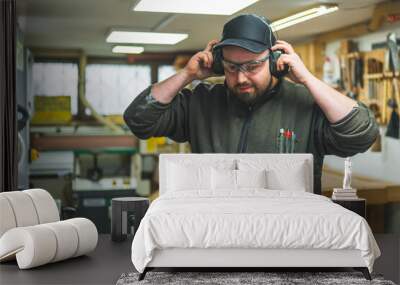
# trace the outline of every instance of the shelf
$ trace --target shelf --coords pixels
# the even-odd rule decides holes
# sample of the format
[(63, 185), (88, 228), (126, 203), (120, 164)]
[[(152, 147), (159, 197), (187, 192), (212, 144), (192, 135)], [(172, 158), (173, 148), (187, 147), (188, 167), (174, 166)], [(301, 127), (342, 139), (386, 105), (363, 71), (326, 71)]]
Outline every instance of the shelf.
[[(364, 74), (364, 79), (376, 79), (389, 78), (393, 78), (393, 73), (391, 72), (387, 72), (383, 73), (379, 73), (369, 74)], [(399, 77), (399, 73), (397, 72), (395, 75), (395, 77)]]
[(88, 135), (90, 136), (79, 135), (75, 136), (71, 135), (47, 135), (43, 136), (32, 136), (31, 141), (31, 146), (39, 151), (44, 150), (86, 150), (110, 148), (117, 148), (119, 152), (119, 148), (128, 148), (132, 150), (136, 150), (138, 146), (138, 139), (131, 135)]
[(361, 58), (363, 54), (364, 53), (358, 52), (350, 52), (352, 53), (344, 54), (345, 57), (349, 59), (354, 58)]
[(87, 154), (114, 154), (129, 155), (133, 155), (137, 153), (138, 151), (136, 148), (132, 147), (107, 147), (105, 148), (98, 148), (82, 149), (78, 149), (74, 150), (74, 154), (78, 155)]

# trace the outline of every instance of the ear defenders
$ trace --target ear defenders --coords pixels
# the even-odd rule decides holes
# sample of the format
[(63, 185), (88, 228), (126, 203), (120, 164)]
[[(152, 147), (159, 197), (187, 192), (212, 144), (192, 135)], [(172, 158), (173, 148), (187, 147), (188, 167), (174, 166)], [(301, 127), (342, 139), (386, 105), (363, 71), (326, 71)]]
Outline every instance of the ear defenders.
[[(271, 75), (277, 78), (281, 78), (288, 74), (289, 69), (289, 65), (285, 65), (285, 67), (283, 71), (278, 70), (277, 66), (277, 62), (279, 58), (284, 52), (281, 50), (277, 50), (272, 52), (270, 48), (269, 63), (269, 68)], [(215, 75), (224, 75), (224, 70), (222, 62), (223, 57), (222, 54), (222, 48), (215, 48), (212, 50), (213, 60), (212, 69)]]
[(289, 70), (289, 66), (286, 64), (284, 65), (284, 69), (282, 70), (278, 70), (277, 66), (277, 62), (280, 56), (284, 53), (283, 50), (277, 50), (272, 52), (271, 48), (270, 50), (269, 67), (271, 75), (279, 79), (280, 78), (281, 78), (288, 74)]
[(224, 70), (222, 62), (222, 48), (213, 48), (212, 53), (213, 57), (212, 70), (214, 74), (219, 75), (224, 75)]
[[(222, 36), (221, 43), (215, 45), (212, 51), (213, 57), (213, 62), (212, 69), (215, 74), (220, 75), (224, 75), (224, 70), (222, 62), (223, 57), (222, 52), (222, 47), (225, 45), (233, 44), (247, 49), (256, 53), (261, 52), (270, 46), (275, 45), (276, 37), (272, 30), (268, 21), (266, 18), (253, 14), (244, 14), (239, 16), (238, 16), (228, 22), (224, 26)], [(284, 70), (278, 72), (277, 65), (277, 61), (283, 52), (282, 50), (279, 50), (272, 52), (270, 47), (269, 49), (270, 53), (269, 58), (269, 67), (271, 74), (275, 77), (279, 78), (284, 76), (288, 73), (289, 67), (285, 66)]]

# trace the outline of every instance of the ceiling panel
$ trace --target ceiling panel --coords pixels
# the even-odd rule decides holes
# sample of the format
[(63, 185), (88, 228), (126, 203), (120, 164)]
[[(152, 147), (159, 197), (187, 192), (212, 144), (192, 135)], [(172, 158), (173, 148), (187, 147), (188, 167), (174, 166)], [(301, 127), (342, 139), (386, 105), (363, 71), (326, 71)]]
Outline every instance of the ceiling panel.
[[(24, 32), (27, 45), (36, 47), (59, 48), (80, 48), (90, 55), (107, 56), (112, 55), (111, 50), (114, 45), (105, 42), (106, 34), (111, 28), (120, 27), (143, 31), (155, 30), (158, 24), (171, 15), (166, 13), (134, 12), (130, 9), (133, 1), (127, 0), (18, 0), (17, 4), (17, 12), (21, 27)], [(156, 30), (160, 32), (184, 32), (189, 33), (189, 38), (174, 46), (158, 45), (144, 45), (145, 51), (150, 52), (193, 50), (202, 49), (209, 40), (220, 37), (224, 23), (231, 18), (242, 13), (254, 13), (265, 16), (271, 20), (277, 19), (317, 4), (330, 3), (338, 3), (340, 8), (338, 12), (311, 20), (279, 32), (278, 37), (293, 43), (309, 39), (318, 34), (368, 20), (372, 14), (374, 5), (382, 0), (350, 0), (334, 1), (298, 0), (261, 0), (256, 3), (232, 16), (198, 15), (176, 14), (171, 22)]]

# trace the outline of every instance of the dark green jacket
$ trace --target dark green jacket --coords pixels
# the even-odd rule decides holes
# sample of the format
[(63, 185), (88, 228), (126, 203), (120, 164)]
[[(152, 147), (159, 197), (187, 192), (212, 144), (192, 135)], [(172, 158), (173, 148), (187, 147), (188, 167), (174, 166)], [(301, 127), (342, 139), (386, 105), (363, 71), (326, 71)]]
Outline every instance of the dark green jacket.
[(295, 148), (295, 153), (312, 153), (314, 157), (314, 192), (321, 194), (321, 174), (324, 155), (333, 154), (343, 157), (351, 156), (357, 153), (366, 151), (374, 141), (378, 133), (378, 127), (372, 114), (363, 104), (359, 103), (345, 118), (334, 124), (329, 122), (307, 89), (302, 85), (292, 83), (286, 80), (282, 80), (273, 91), (263, 95), (254, 106), (250, 107), (229, 92), (225, 85), (221, 84), (210, 85), (201, 83), (194, 90), (184, 89), (168, 104), (157, 102), (150, 94), (151, 86), (138, 95), (124, 113), (125, 121), (133, 133), (140, 139), (146, 139), (152, 137), (166, 136), (178, 142), (189, 142), (193, 153), (278, 153), (277, 138), (280, 128), (293, 130), (297, 136), (297, 142)]

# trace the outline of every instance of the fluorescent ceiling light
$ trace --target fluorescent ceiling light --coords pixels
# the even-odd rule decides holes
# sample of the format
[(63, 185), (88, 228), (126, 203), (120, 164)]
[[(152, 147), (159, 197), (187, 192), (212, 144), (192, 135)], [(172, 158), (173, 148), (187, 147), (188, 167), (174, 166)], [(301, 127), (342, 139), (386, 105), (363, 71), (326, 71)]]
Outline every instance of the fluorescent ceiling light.
[(143, 47), (133, 46), (114, 46), (112, 50), (113, 53), (133, 54), (139, 54), (143, 52), (144, 50), (144, 48)]
[(271, 26), (274, 31), (278, 31), (302, 22), (324, 15), (337, 11), (339, 8), (336, 6), (329, 6), (321, 5), (321, 6), (309, 9), (302, 12), (297, 13), (282, 19), (272, 22)]
[(106, 41), (110, 43), (131, 43), (154, 44), (168, 44), (173, 45), (187, 38), (189, 34), (167, 33), (143, 32), (116, 31), (112, 31), (107, 37)]
[(249, 6), (258, 1), (259, 0), (140, 0), (133, 8), (134, 11), (158, 12), (173, 13), (200, 14), (225, 15), (231, 15)]

